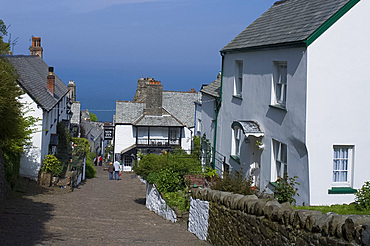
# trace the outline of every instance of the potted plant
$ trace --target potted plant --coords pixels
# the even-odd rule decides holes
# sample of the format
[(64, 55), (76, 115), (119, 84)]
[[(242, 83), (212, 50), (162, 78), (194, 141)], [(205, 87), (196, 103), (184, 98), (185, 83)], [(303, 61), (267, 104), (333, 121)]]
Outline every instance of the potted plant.
[(51, 181), (53, 176), (59, 177), (61, 174), (63, 170), (63, 166), (59, 160), (53, 155), (47, 155), (43, 160), (43, 164), (40, 170), (40, 177), (39, 182), (40, 180), (40, 185), (49, 186), (51, 185)]

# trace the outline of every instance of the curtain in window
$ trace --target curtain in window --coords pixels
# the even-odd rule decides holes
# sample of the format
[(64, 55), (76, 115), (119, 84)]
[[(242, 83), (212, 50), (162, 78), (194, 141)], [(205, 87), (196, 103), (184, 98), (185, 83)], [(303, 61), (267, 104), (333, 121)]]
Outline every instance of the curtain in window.
[(348, 180), (348, 148), (334, 148), (333, 167), (333, 182), (347, 182)]

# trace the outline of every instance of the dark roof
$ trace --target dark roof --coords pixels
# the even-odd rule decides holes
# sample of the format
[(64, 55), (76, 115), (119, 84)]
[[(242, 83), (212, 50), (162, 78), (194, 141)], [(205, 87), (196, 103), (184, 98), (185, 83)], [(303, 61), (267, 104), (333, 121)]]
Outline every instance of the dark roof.
[(219, 98), (220, 96), (221, 78), (221, 76), (217, 76), (217, 79), (208, 85), (206, 85), (202, 86), (202, 88), (200, 92), (207, 94), (216, 98)]
[(38, 56), (33, 56), (18, 55), (14, 56), (7, 56), (7, 57), (17, 71), (19, 76), (18, 81), (20, 85), (31, 98), (42, 108), (47, 111), (50, 111), (59, 101), (63, 97), (68, 93), (68, 88), (62, 81), (59, 77), (55, 75), (55, 87), (54, 96), (47, 88), (48, 65)]
[(324, 31), (338, 19), (355, 4), (360, 0), (283, 0), (277, 2), (250, 25), (221, 50), (223, 52), (242, 49), (247, 49), (261, 47), (266, 47), (291, 44), (298, 44), (305, 45), (305, 41), (321, 27), (326, 26), (319, 35)]

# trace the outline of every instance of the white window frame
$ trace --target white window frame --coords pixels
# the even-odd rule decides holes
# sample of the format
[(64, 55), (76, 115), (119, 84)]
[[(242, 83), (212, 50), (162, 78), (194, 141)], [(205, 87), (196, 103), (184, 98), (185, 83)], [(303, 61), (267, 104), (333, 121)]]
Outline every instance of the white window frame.
[(287, 145), (274, 139), (272, 139), (271, 164), (271, 181), (274, 182), (279, 178), (277, 177), (284, 177), (284, 174), (288, 175), (288, 167), (287, 156), (288, 152)]
[(236, 60), (235, 62), (236, 68), (234, 82), (234, 96), (241, 97), (242, 97), (243, 81), (243, 61), (241, 60)]
[(242, 129), (238, 127), (234, 127), (232, 130), (232, 146), (231, 155), (240, 158), (240, 149), (242, 144), (243, 134)]
[(273, 77), (272, 96), (272, 105), (277, 105), (281, 107), (286, 108), (287, 94), (287, 85), (288, 83), (287, 78), (288, 80), (287, 71), (287, 62), (283, 61), (274, 61), (274, 73)]
[[(354, 146), (352, 145), (333, 145), (333, 149), (332, 170), (332, 186), (335, 187), (351, 187), (352, 185), (352, 172), (354, 161)], [(344, 173), (348, 174), (345, 177)], [(346, 149), (347, 153), (344, 153)], [(335, 151), (339, 151), (339, 153), (337, 152)]]

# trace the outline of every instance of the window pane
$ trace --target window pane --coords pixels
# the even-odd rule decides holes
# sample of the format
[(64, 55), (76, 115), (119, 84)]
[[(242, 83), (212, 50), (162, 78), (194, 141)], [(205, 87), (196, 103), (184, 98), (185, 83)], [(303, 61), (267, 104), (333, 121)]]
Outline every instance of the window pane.
[(287, 163), (287, 146), (285, 144), (281, 144), (281, 161), (285, 163)]

